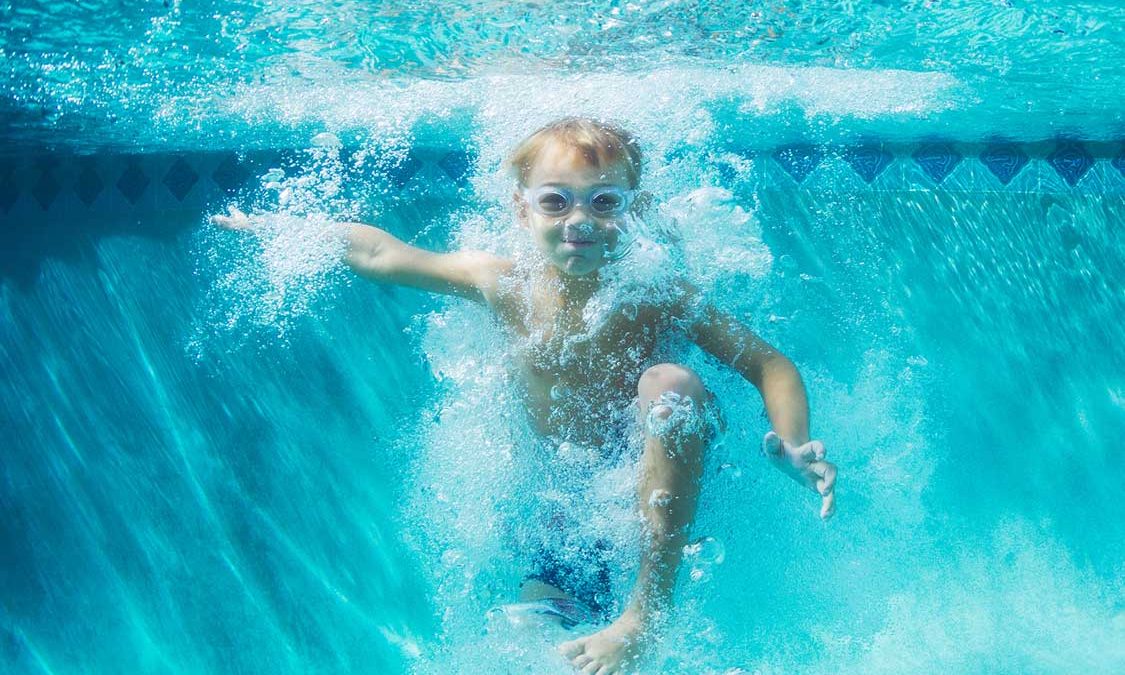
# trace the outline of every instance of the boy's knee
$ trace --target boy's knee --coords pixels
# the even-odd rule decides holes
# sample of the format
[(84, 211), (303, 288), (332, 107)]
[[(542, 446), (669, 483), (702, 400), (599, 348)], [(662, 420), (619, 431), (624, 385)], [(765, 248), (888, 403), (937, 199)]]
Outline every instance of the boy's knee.
[(646, 433), (659, 437), (678, 437), (682, 439), (704, 435), (707, 426), (703, 408), (708, 394), (700, 378), (691, 369), (673, 364), (660, 364), (645, 371), (638, 384), (638, 401), (643, 415)]
[(696, 373), (687, 367), (669, 363), (663, 363), (648, 368), (641, 376), (638, 383), (638, 394), (642, 400), (655, 400), (668, 391), (677, 394), (681, 397), (689, 397), (701, 403), (706, 392), (702, 381)]

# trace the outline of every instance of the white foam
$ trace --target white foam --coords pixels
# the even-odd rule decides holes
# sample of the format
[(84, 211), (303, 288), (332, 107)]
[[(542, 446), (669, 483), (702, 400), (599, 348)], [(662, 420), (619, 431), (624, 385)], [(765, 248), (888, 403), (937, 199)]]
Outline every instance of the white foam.
[(283, 61), (275, 66), (277, 76), (266, 75), (264, 84), (245, 84), (222, 101), (228, 114), (254, 124), (322, 125), (330, 129), (365, 129), (376, 135), (409, 128), (425, 118), (447, 119), (458, 112), (476, 118), (485, 133), (479, 146), (485, 166), (493, 166), (527, 131), (564, 115), (586, 115), (617, 120), (632, 128), (650, 143), (700, 145), (714, 141), (710, 107), (735, 101), (742, 112), (760, 117), (774, 115), (796, 105), (809, 120), (850, 118), (867, 120), (887, 115), (919, 117), (953, 107), (958, 81), (946, 73), (752, 65), (734, 65), (720, 69), (676, 67), (633, 73), (589, 73), (562, 75), (548, 70), (522, 69), (518, 74), (500, 73), (455, 80), (391, 80), (325, 63), (305, 72), (309, 80), (282, 86), (291, 70)]

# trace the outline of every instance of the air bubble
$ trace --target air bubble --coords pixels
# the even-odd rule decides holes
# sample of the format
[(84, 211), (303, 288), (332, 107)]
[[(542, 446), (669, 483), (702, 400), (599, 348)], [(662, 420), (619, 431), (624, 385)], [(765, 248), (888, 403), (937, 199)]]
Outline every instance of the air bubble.
[(714, 537), (704, 536), (684, 546), (683, 551), (685, 558), (689, 560), (693, 567), (705, 568), (722, 564), (725, 559), (725, 549), (722, 543)]
[(552, 400), (557, 401), (567, 398), (570, 394), (570, 390), (562, 385), (555, 385), (550, 388), (549, 395)]
[(684, 433), (693, 433), (697, 431), (702, 423), (702, 419), (696, 412), (693, 399), (689, 396), (682, 396), (676, 392), (668, 391), (662, 393), (658, 400), (651, 402), (645, 422), (647, 432), (653, 436), (662, 436), (676, 429)]
[(447, 568), (459, 568), (465, 564), (465, 557), (464, 553), (456, 549), (449, 549), (442, 553), (441, 558), (442, 565)]
[(342, 147), (342, 143), (336, 135), (329, 132), (323, 132), (311, 138), (311, 144), (316, 147), (334, 149)]
[(671, 503), (672, 499), (672, 495), (668, 490), (662, 489), (654, 489), (650, 494), (648, 500), (648, 505), (651, 507), (664, 507)]
[(734, 480), (740, 479), (742, 475), (742, 468), (736, 464), (727, 462), (720, 465), (718, 471), (720, 475), (728, 478)]
[(662, 404), (660, 405), (655, 405), (650, 409), (646, 418), (646, 428), (650, 435), (657, 436), (663, 435), (667, 431), (671, 425), (669, 421), (674, 411), (670, 406)]

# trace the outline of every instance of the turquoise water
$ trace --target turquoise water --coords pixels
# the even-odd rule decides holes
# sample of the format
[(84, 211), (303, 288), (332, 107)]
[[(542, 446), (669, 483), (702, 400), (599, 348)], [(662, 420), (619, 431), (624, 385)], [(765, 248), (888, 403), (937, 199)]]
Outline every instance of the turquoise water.
[[(664, 206), (652, 229), (675, 220), (686, 238), (685, 273), (794, 359), (810, 387), (814, 429), (840, 467), (839, 515), (821, 524), (814, 501), (767, 467), (756, 451), (765, 426), (753, 388), (693, 353), (687, 356), (721, 398), (732, 429), (710, 455), (695, 532), (723, 549), (685, 564), (674, 628), (653, 650), (644, 672), (1119, 673), (1125, 665), (1125, 510), (1120, 501), (1125, 410), (1125, 355), (1117, 326), (1125, 314), (1123, 69), (1125, 12), (1117, 3), (1008, 2), (599, 3), (428, 3), (409, 9), (378, 3), (13, 3), (0, 9), (4, 57), (0, 212), (0, 669), (15, 672), (567, 672), (546, 637), (487, 618), (488, 608), (513, 598), (526, 561), (506, 544), (505, 531), (533, 516), (527, 498), (541, 478), (501, 372), (501, 342), (474, 307), (351, 279), (314, 225), (327, 219), (359, 219), (431, 248), (518, 249), (499, 161), (515, 141), (558, 114), (606, 114), (636, 130), (647, 156), (645, 183)], [(599, 473), (589, 477), (606, 501), (586, 507), (589, 521), (621, 538), (616, 587), (629, 583), (627, 476)], [(231, 202), (255, 211), (271, 228), (262, 240), (226, 236), (204, 222)]]

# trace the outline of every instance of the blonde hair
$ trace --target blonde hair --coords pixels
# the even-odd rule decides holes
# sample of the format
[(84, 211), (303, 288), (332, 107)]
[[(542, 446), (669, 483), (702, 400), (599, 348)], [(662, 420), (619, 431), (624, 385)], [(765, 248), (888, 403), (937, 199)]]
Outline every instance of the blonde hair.
[(517, 146), (507, 160), (507, 167), (518, 182), (522, 185), (544, 146), (553, 140), (578, 150), (591, 166), (599, 167), (623, 161), (631, 188), (637, 188), (640, 179), (642, 158), (638, 144), (632, 135), (620, 127), (613, 124), (583, 117), (566, 117), (551, 123), (534, 132)]

